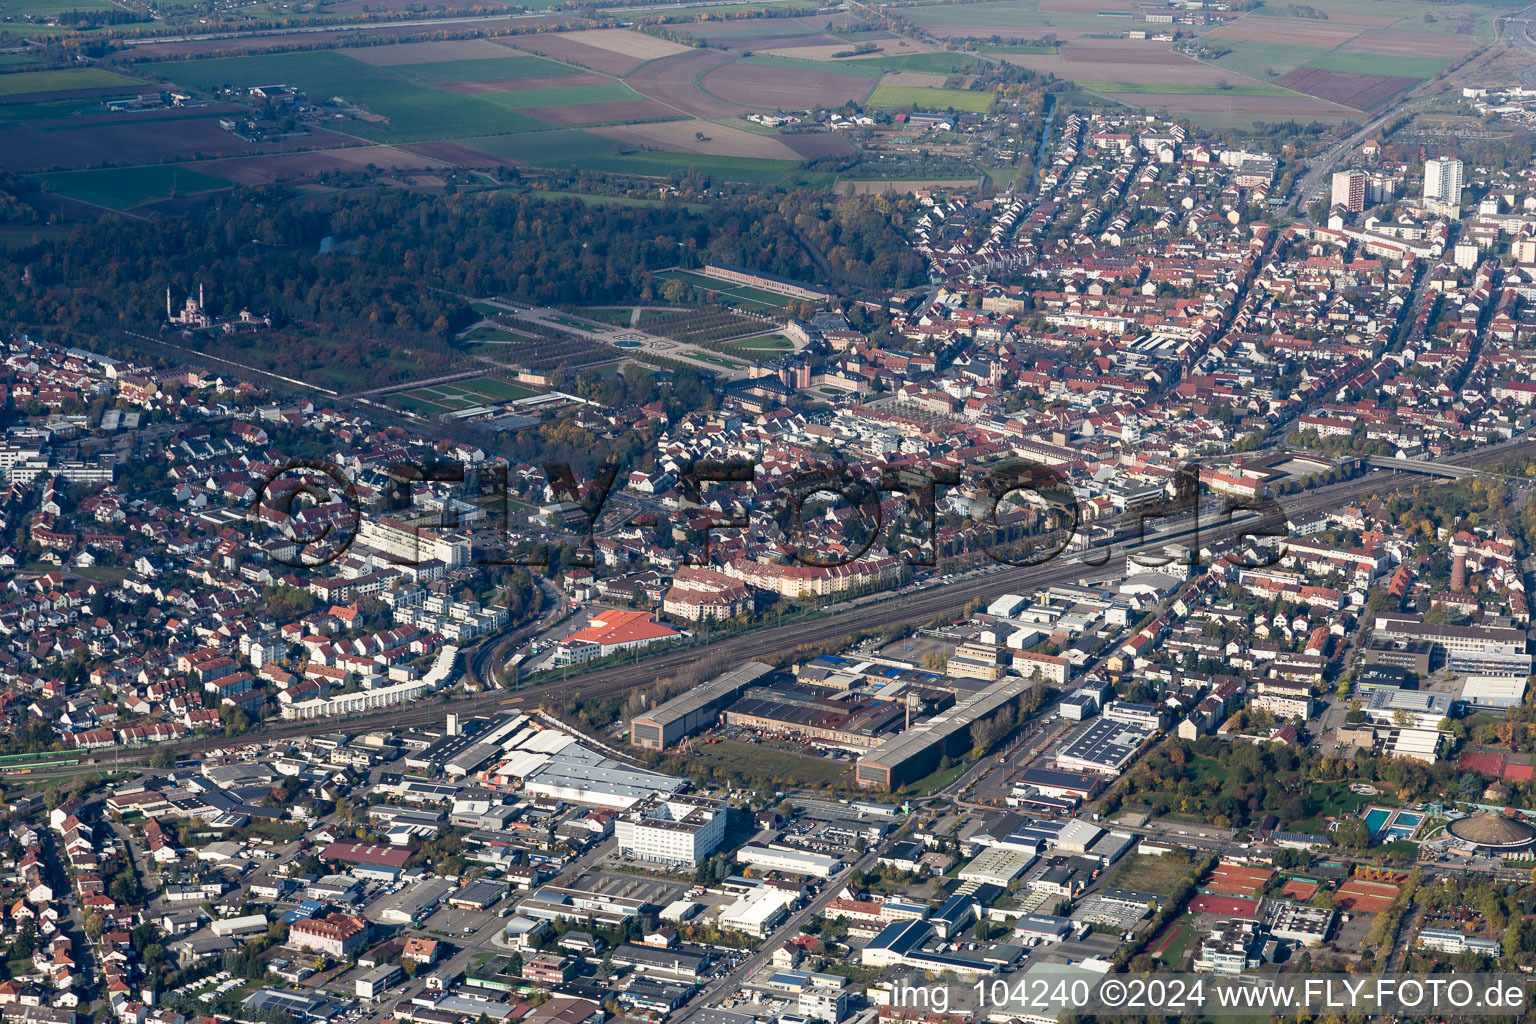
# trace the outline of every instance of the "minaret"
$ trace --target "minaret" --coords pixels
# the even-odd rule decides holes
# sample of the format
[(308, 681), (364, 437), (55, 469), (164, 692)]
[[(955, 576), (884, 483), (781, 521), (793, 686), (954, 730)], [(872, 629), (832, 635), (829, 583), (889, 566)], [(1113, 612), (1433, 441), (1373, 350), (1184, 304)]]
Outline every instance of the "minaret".
[(199, 283), (198, 302), (200, 312), (204, 308), (203, 286), (201, 282)]
[(171, 290), (169, 284), (166, 289), (166, 313), (168, 321), (173, 319), (172, 312)]

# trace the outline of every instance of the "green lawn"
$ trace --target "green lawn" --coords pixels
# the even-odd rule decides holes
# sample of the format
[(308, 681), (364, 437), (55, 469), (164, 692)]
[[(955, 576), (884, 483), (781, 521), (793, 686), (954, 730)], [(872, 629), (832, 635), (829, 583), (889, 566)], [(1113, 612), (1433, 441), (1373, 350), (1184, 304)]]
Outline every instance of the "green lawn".
[(34, 179), (44, 184), (49, 190), (68, 197), (115, 210), (125, 210), (149, 201), (216, 190), (230, 187), (232, 183), (228, 180), (185, 168), (165, 165), (155, 166), (97, 169), (36, 175)]
[(32, 65), (38, 63), (36, 59), (22, 54), (0, 54), (0, 68), (11, 68)]
[(1081, 88), (1100, 93), (1162, 95), (1221, 95), (1277, 97), (1296, 97), (1302, 95), (1282, 87), (1271, 85), (1230, 85), (1224, 88), (1217, 84), (1199, 83), (1146, 83), (1090, 80), (1075, 83)]
[[(734, 304), (754, 307), (765, 306), (776, 308), (782, 308), (790, 301), (787, 297), (744, 286), (735, 286), (697, 274), (684, 271), (673, 271), (663, 276), (660, 280), (680, 279), (701, 290), (714, 291), (724, 298), (737, 300)], [(647, 315), (655, 311), (645, 310), (642, 314), (641, 327), (645, 326)]]
[(424, 84), (407, 71), (374, 67), (335, 52), (324, 51), (148, 64), (147, 69), (183, 87), (211, 91), (223, 86), (247, 87), (280, 81), (306, 93), (312, 101), (325, 102), (337, 97), (368, 112), (389, 119), (387, 126), (360, 120), (349, 123), (348, 132), (383, 141), (419, 141), (535, 130), (544, 123), (478, 96), (463, 95)]
[(869, 106), (891, 109), (897, 109), (915, 106), (920, 109), (939, 111), (952, 109), (969, 112), (983, 113), (990, 109), (994, 96), (989, 92), (913, 86), (901, 86), (882, 83), (875, 88), (868, 101)]
[(762, 337), (746, 339), (726, 346), (745, 355), (766, 356), (793, 352), (794, 345), (792, 340), (780, 333)]
[(537, 393), (528, 388), (496, 378), (488, 377), (480, 377), (458, 382), (452, 385), (470, 397), (482, 396), (493, 401), (506, 401), (529, 397)]
[(125, 90), (141, 90), (144, 86), (143, 81), (99, 68), (32, 71), (0, 75), (0, 96), (6, 97), (65, 90), (121, 88)]

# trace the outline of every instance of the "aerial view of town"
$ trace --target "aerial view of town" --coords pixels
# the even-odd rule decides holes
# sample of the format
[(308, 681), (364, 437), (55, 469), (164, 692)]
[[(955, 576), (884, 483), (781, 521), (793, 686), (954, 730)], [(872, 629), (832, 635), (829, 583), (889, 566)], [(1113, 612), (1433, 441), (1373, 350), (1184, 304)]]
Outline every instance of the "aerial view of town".
[(1094, 1021), (1524, 1021), (1536, 996), (1536, 663), (1536, 6), (1514, 0), (0, 0), (0, 1024), (1076, 1024)]

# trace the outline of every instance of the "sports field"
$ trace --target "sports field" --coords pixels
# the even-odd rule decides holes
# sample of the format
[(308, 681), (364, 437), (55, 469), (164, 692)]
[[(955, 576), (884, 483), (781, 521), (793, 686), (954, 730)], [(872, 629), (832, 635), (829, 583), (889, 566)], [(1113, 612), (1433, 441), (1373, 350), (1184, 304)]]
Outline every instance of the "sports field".
[(390, 395), (387, 402), (429, 416), (528, 397), (537, 393), (529, 389), (497, 378), (485, 376), (421, 387)]
[(901, 86), (882, 83), (875, 88), (868, 101), (870, 106), (887, 109), (897, 109), (911, 107), (924, 110), (937, 111), (953, 110), (977, 113), (984, 113), (990, 109), (994, 99), (993, 93), (988, 92), (916, 86)]

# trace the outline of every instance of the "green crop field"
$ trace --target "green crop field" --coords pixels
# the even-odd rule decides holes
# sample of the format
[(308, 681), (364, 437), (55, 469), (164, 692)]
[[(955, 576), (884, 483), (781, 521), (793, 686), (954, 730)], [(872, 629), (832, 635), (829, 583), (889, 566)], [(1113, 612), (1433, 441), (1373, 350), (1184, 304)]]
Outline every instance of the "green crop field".
[(69, 90), (98, 89), (139, 89), (145, 84), (139, 80), (98, 68), (32, 71), (0, 75), (0, 97), (20, 96), (29, 94)]
[(529, 131), (544, 123), (476, 96), (462, 95), (425, 84), (396, 69), (374, 67), (332, 51), (156, 63), (146, 69), (184, 87), (211, 91), (226, 85), (243, 88), (278, 81), (307, 93), (311, 100), (323, 102), (335, 97), (390, 120), (388, 126), (354, 120), (346, 129), (352, 133), (381, 141), (399, 142)]
[(140, 167), (96, 169), (38, 175), (34, 178), (51, 191), (71, 198), (116, 210), (125, 210), (153, 200), (229, 188), (232, 183), (228, 180), (185, 168), (163, 165)]
[(546, 166), (556, 166), (599, 158), (614, 154), (618, 151), (619, 146), (616, 140), (577, 129), (516, 133), (484, 138), (460, 138), (453, 141), (499, 158)]
[(1430, 78), (1442, 71), (1451, 62), (1447, 59), (1433, 58), (1419, 58), (1348, 52), (1336, 50), (1327, 53), (1307, 63), (1306, 67), (1337, 71), (1422, 78)]
[[(50, 18), (66, 12), (111, 9), (114, 5), (106, 0), (34, 0), (0, 0), (0, 16), (13, 19), (29, 17), (36, 18)], [(4, 26), (7, 31), (11, 30), (12, 26), (8, 24)], [(59, 31), (56, 27), (51, 31)]]
[(0, 68), (12, 68), (33, 65), (38, 63), (36, 59), (22, 54), (0, 54)]
[(526, 55), (504, 57), (445, 61), (393, 66), (390, 70), (429, 82), (453, 83), (561, 75), (578, 73), (578, 69), (542, 57)]
[(1261, 81), (1269, 77), (1272, 70), (1277, 78), (1330, 52), (1326, 48), (1246, 40), (1211, 39), (1203, 41), (1210, 45), (1231, 51), (1215, 59), (1205, 61), (1224, 69)]
[(1081, 81), (1076, 84), (1080, 87), (1094, 92), (1105, 93), (1160, 95), (1220, 95), (1278, 97), (1297, 97), (1302, 95), (1282, 87), (1270, 85), (1230, 85), (1225, 88), (1215, 84), (1197, 83), (1147, 83), (1108, 81)]
[(22, 122), (66, 117), (84, 111), (98, 111), (102, 109), (99, 99), (92, 97), (70, 99), (0, 104), (0, 122)]
[(512, 109), (544, 107), (579, 106), (593, 104), (644, 100), (643, 96), (621, 83), (607, 83), (553, 88), (484, 93), (478, 98)]
[(920, 109), (936, 111), (954, 110), (983, 113), (990, 109), (994, 98), (992, 93), (987, 92), (914, 86), (901, 86), (882, 83), (875, 88), (868, 101), (869, 106), (891, 109), (897, 109), (915, 106)]
[(1038, 0), (1001, 0), (1001, 2), (988, 2), (960, 5), (940, 5), (914, 8), (902, 11), (905, 17), (920, 25), (965, 26), (988, 30), (988, 35), (1008, 29), (1041, 27), (1045, 22), (1038, 9)]
[(817, 71), (827, 71), (875, 78), (892, 71), (908, 71), (943, 74), (956, 73), (977, 67), (981, 62), (976, 59), (953, 53), (928, 53), (888, 56), (877, 56), (828, 60), (821, 60), (757, 54), (744, 58), (744, 63)]

